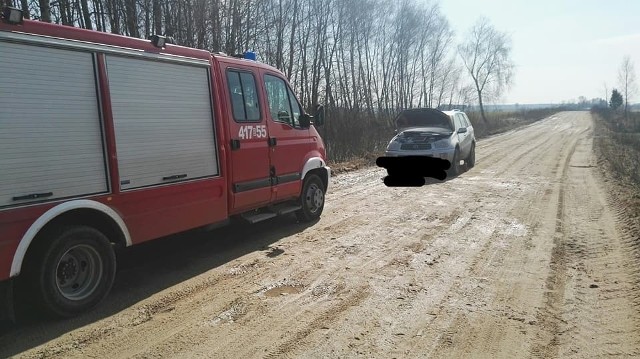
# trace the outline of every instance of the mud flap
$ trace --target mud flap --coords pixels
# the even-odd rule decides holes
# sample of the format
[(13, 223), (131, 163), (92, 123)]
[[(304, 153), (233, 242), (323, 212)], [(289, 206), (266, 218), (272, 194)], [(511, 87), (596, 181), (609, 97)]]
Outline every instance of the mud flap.
[(0, 281), (0, 322), (7, 320), (15, 323), (15, 315), (13, 299), (13, 282), (10, 278), (9, 280)]

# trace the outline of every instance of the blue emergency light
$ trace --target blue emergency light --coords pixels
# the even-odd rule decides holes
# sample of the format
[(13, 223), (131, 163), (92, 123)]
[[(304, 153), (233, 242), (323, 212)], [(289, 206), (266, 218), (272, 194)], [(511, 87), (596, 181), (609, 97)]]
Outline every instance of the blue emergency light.
[(246, 51), (248, 52), (244, 52), (243, 56), (245, 60), (246, 59), (256, 61), (256, 53), (252, 51)]

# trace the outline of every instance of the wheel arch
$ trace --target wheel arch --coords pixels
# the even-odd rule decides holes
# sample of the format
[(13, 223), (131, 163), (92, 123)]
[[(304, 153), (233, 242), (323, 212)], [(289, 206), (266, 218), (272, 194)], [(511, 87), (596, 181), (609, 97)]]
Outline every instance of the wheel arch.
[(330, 183), (330, 175), (331, 171), (324, 160), (320, 157), (310, 157), (306, 162), (303, 167), (301, 178), (303, 182), (308, 174), (315, 174), (319, 176), (323, 183), (326, 194)]
[(77, 200), (63, 203), (51, 208), (38, 218), (29, 228), (21, 239), (13, 257), (10, 273), (10, 277), (15, 277), (19, 275), (26, 257), (35, 246), (39, 244), (44, 243), (42, 234), (56, 227), (66, 225), (86, 225), (94, 228), (102, 232), (113, 243), (120, 246), (130, 246), (132, 243), (129, 232), (123, 220), (118, 213), (111, 208), (101, 203), (90, 200)]

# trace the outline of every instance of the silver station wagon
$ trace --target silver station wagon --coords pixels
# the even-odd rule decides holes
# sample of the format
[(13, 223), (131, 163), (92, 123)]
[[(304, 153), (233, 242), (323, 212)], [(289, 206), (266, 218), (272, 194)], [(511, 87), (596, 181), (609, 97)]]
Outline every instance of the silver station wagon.
[(427, 156), (445, 159), (451, 162), (450, 175), (458, 175), (462, 169), (462, 160), (467, 170), (475, 166), (475, 148), (476, 142), (472, 125), (465, 113), (457, 110), (443, 111), (431, 108), (404, 109), (396, 118), (396, 136), (389, 142), (384, 156)]

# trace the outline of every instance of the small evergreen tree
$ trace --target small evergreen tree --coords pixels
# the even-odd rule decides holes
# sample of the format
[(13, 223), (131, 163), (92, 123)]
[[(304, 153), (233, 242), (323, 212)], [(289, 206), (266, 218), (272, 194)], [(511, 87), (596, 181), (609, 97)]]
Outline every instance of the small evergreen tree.
[(623, 103), (623, 98), (621, 94), (617, 89), (613, 89), (611, 96), (610, 102), (610, 106), (613, 110), (617, 110)]

